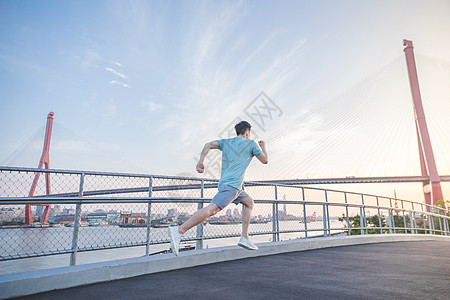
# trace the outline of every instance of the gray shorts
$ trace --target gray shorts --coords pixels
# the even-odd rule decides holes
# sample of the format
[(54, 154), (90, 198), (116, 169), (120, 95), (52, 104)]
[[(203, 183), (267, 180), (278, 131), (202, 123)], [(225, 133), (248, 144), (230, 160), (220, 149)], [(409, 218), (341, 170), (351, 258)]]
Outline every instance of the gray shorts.
[(237, 205), (238, 204), (244, 199), (249, 196), (245, 191), (241, 190), (239, 190), (233, 187), (226, 184), (223, 184), (218, 187), (218, 193), (213, 197), (212, 202), (213, 203), (217, 205), (222, 209), (224, 208), (232, 202), (236, 204)]

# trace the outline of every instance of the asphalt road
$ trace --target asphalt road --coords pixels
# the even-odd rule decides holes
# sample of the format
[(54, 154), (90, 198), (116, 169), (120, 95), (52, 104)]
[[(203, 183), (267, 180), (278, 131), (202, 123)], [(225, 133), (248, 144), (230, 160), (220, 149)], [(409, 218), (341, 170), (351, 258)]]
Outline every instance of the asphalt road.
[(17, 299), (215, 299), (392, 299), (450, 299), (450, 242), (440, 241), (415, 241), (349, 246), (306, 251), (232, 261), (166, 272), (42, 293)]

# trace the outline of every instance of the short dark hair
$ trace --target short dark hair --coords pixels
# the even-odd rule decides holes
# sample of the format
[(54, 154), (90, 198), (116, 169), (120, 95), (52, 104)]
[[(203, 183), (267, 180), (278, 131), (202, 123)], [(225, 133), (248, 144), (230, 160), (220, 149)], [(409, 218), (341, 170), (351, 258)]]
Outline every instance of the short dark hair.
[(239, 135), (244, 135), (246, 131), (251, 129), (251, 125), (246, 121), (241, 121), (241, 122), (235, 125), (236, 134)]

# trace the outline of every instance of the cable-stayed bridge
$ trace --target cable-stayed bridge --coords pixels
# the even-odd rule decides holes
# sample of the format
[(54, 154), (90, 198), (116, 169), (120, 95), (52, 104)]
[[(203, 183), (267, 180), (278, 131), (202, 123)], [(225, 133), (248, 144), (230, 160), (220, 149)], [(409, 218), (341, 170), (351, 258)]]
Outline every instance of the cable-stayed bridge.
[[(317, 248), (351, 244), (417, 240), (425, 243), (429, 240), (446, 242), (450, 233), (450, 212), (444, 207), (441, 182), (450, 182), (450, 175), (438, 174), (437, 161), (445, 161), (447, 131), (433, 123), (447, 117), (444, 110), (437, 106), (432, 110), (438, 117), (431, 119), (432, 127), (444, 143), (435, 159), (422, 103), (411, 41), (404, 40), (404, 45), (413, 106), (397, 103), (383, 110), (387, 119), (379, 119), (379, 99), (392, 99), (398, 97), (380, 85), (379, 76), (390, 78), (386, 70), (399, 64), (398, 59), (331, 102), (340, 108), (322, 118), (316, 117), (328, 109), (327, 105), (306, 113), (298, 119), (270, 134), (266, 140), (273, 146), (273, 163), (282, 165), (271, 173), (270, 179), (245, 181), (245, 189), (254, 197), (256, 205), (253, 214), (251, 233), (253, 240), (261, 245), (263, 255), (312, 249), (303, 241), (313, 240)], [(167, 252), (168, 235), (164, 227), (184, 222), (190, 214), (210, 201), (218, 185), (218, 179), (127, 173), (50, 169), (50, 145), (54, 113), (49, 113), (47, 120), (43, 150), (38, 168), (0, 167), (0, 204), (2, 210), (0, 232), (0, 263), (26, 261), (27, 267), (33, 267), (36, 263), (27, 259), (53, 257), (59, 254), (70, 255), (70, 266), (78, 265), (84, 254), (106, 251), (113, 257), (118, 258), (117, 251), (121, 248), (145, 249), (145, 257)], [(184, 236), (185, 250), (220, 247), (205, 253), (203, 258), (211, 262), (221, 262), (217, 253), (233, 252), (234, 257), (245, 258), (253, 255), (230, 249), (221, 250), (220, 246), (229, 246), (240, 234), (239, 220), (241, 213), (238, 209), (228, 208)], [(420, 176), (409, 175), (418, 169), (414, 166), (403, 176), (357, 176), (298, 178), (295, 174), (310, 167), (313, 174), (322, 168), (331, 169), (344, 165), (344, 172), (350, 175), (349, 160), (343, 158), (349, 155), (356, 166), (364, 164), (367, 156), (374, 158), (369, 164), (381, 168), (417, 154)], [(344, 184), (361, 184), (366, 183), (418, 183), (423, 185), (424, 202), (380, 195), (313, 187), (309, 185)], [(403, 134), (410, 124), (404, 120), (415, 121), (415, 144), (419, 151), (406, 154), (399, 158), (391, 155), (392, 146), (411, 145), (411, 137)], [(380, 135), (358, 140), (360, 132), (373, 132), (363, 120), (368, 119), (378, 120)], [(175, 267), (164, 258), (162, 263), (146, 260), (138, 262), (153, 270), (168, 270)], [(94, 265), (90, 271), (98, 275), (97, 281), (116, 279), (113, 275)], [(311, 158), (298, 159), (288, 153), (302, 151), (320, 159), (311, 167)], [(129, 276), (146, 274), (140, 266), (139, 271), (126, 266), (118, 268)], [(12, 216), (13, 223), (25, 216), (25, 224), (5, 225), (4, 216)], [(183, 267), (196, 260), (195, 255), (187, 255)], [(77, 280), (73, 280), (55, 288), (79, 284)], [(358, 158), (350, 149), (357, 147), (363, 158)], [(34, 284), (34, 292), (46, 290), (50, 287), (35, 287), (40, 284)], [(398, 82), (390, 80), (387, 85), (397, 86)], [(72, 276), (72, 269), (60, 276)], [(51, 273), (46, 280), (56, 282)], [(379, 144), (379, 148), (371, 147), (370, 143)], [(258, 173), (262, 168), (253, 165)], [(443, 69), (449, 66), (444, 62)]]

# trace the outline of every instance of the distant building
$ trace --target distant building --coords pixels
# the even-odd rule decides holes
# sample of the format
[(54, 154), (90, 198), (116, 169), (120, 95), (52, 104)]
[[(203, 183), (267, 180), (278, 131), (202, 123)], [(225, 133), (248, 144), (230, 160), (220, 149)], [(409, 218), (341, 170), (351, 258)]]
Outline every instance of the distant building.
[(105, 212), (95, 212), (93, 213), (89, 213), (83, 216), (88, 220), (89, 223), (102, 223), (102, 221), (107, 222), (107, 213)]
[[(61, 214), (57, 216), (55, 216), (53, 217), (53, 221), (55, 222), (63, 218), (74, 218), (75, 214)], [(50, 219), (49, 220), (50, 222)]]
[(107, 213), (107, 220), (108, 224), (118, 224), (120, 221), (120, 213), (116, 212), (111, 212)]
[(143, 213), (122, 212), (121, 211), (120, 218), (120, 223), (123, 224), (146, 224), (147, 222), (147, 215), (144, 213)]
[(44, 207), (42, 206), (37, 206), (35, 211), (35, 215), (40, 219), (42, 218), (43, 212)]
[(69, 208), (64, 208), (62, 212), (63, 215), (70, 215), (75, 214), (75, 209), (71, 208), (67, 209)]
[(19, 222), (24, 221), (24, 216), (25, 214), (24, 209), (20, 208), (13, 208), (9, 207), (9, 208), (4, 207), (0, 209), (0, 223), (6, 222), (10, 222), (14, 221), (15, 222)]
[[(69, 224), (73, 225), (75, 217), (73, 216), (65, 216), (55, 221), (55, 223), (60, 224), (71, 225)], [(83, 218), (81, 218), (81, 222), (87, 222), (87, 219)]]
[(50, 215), (48, 216), (53, 217), (60, 215), (61, 213), (61, 206), (59, 205), (53, 205), (50, 210)]
[(178, 212), (176, 208), (172, 209), (168, 209), (167, 217), (176, 217), (178, 214)]

